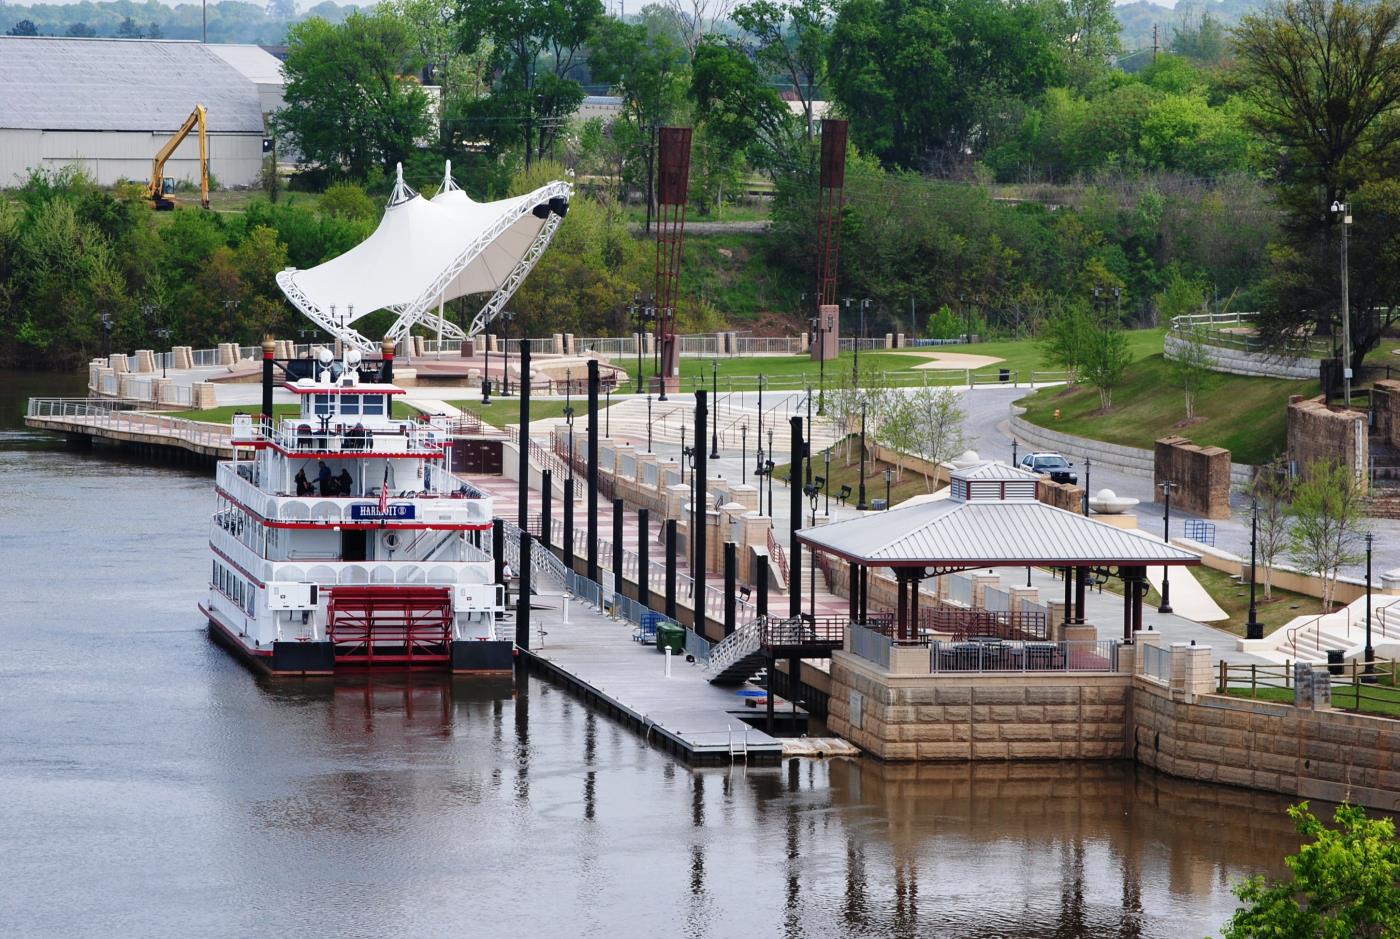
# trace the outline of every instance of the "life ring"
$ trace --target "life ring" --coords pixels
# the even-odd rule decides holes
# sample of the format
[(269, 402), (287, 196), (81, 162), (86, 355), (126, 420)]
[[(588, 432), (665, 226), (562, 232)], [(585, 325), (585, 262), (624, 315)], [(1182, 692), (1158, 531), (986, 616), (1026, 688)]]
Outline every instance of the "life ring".
[(400, 543), (400, 535), (396, 532), (386, 532), (383, 537), (383, 543), (387, 550), (396, 550)]

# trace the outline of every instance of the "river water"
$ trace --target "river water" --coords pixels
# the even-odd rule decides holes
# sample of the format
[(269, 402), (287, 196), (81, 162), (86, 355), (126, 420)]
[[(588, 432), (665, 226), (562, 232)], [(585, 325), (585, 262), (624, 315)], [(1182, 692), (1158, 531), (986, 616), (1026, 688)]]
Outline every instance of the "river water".
[(211, 479), (190, 472), (127, 460), (102, 447), (83, 452), (17, 426), (24, 394), (82, 393), (66, 376), (0, 377), (0, 817), (0, 934), (19, 936), (740, 936), (1179, 937), (1215, 933), (1234, 907), (1231, 884), (1252, 873), (1281, 874), (1281, 857), (1297, 846), (1278, 797), (1175, 780), (1129, 764), (894, 766), (869, 760), (791, 761), (777, 769), (689, 770), (549, 683), (387, 678), (276, 684), (257, 680), (208, 639), (194, 604), (204, 590)]

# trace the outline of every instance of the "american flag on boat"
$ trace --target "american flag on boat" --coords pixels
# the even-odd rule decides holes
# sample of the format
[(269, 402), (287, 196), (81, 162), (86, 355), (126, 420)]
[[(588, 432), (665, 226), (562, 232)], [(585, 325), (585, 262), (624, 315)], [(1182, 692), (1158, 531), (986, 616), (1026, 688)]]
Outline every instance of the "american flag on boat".
[(383, 482), (380, 488), (378, 503), (378, 511), (381, 516), (387, 511), (387, 507), (389, 491), (389, 468), (388, 463), (386, 460)]

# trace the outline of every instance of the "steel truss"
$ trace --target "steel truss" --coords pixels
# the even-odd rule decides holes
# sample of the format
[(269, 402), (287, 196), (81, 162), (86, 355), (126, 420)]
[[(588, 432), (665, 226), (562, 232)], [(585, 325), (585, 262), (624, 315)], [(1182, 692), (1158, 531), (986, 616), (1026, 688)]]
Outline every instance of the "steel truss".
[[(530, 204), (522, 204), (476, 236), (442, 273), (410, 303), (389, 308), (398, 315), (384, 338), (401, 344), (415, 325), (431, 325), (435, 333), (438, 325), (437, 304), (449, 284), (522, 217), (554, 198), (570, 199), (574, 187), (567, 182), (555, 181), (544, 187)], [(442, 318), (442, 329), (445, 337), (466, 340), (482, 332), (499, 314), (540, 258), (563, 218), (552, 210), (529, 247), (502, 284), (474, 317), (468, 332)], [(347, 348), (356, 348), (367, 354), (378, 353), (381, 343), (364, 336), (351, 325), (321, 309), (296, 286), (292, 278), (296, 271), (288, 270), (276, 274), (278, 286), (293, 306)]]

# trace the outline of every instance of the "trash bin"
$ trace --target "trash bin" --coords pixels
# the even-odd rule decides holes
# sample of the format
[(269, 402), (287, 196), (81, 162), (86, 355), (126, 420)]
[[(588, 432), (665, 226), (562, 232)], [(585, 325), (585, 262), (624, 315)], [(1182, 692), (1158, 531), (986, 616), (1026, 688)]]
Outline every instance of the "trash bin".
[(1004, 383), (1010, 381), (1011, 373), (1010, 369), (1006, 368), (1001, 368), (999, 371), (999, 382)]
[(657, 651), (663, 651), (669, 647), (674, 654), (683, 655), (685, 651), (685, 628), (672, 621), (663, 621), (657, 624), (656, 637)]
[(1328, 671), (1333, 675), (1342, 675), (1345, 669), (1344, 654), (1344, 650), (1336, 649), (1329, 649), (1327, 652), (1327, 663)]

